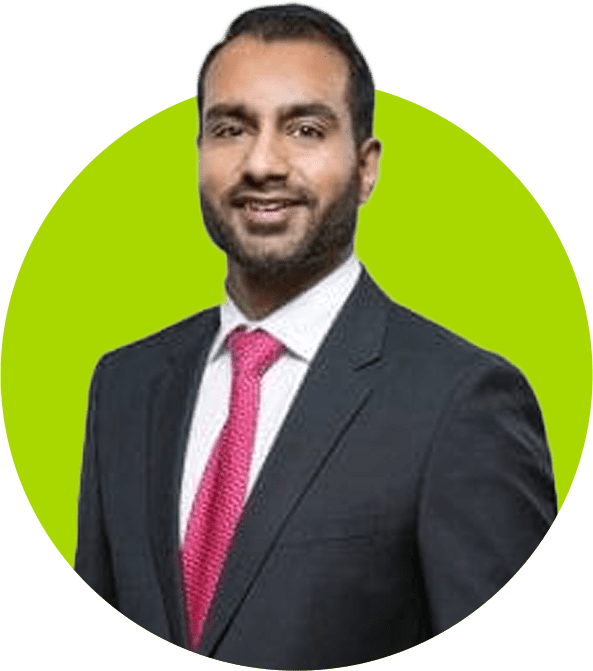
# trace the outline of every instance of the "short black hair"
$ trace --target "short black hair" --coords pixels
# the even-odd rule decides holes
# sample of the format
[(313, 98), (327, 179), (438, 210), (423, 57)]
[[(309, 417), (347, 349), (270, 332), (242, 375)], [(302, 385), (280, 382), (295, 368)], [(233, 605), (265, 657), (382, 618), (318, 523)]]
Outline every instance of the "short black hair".
[(347, 92), (347, 100), (351, 113), (354, 137), (357, 145), (373, 135), (373, 123), (375, 99), (374, 83), (370, 69), (347, 29), (335, 19), (326, 13), (308, 6), (297, 4), (287, 4), (262, 7), (247, 11), (235, 19), (230, 26), (223, 40), (212, 48), (204, 60), (199, 74), (197, 96), (198, 111), (201, 123), (203, 110), (204, 80), (208, 67), (221, 49), (238, 36), (243, 35), (253, 35), (267, 42), (286, 39), (311, 39), (325, 41), (339, 50), (347, 58), (350, 74)]

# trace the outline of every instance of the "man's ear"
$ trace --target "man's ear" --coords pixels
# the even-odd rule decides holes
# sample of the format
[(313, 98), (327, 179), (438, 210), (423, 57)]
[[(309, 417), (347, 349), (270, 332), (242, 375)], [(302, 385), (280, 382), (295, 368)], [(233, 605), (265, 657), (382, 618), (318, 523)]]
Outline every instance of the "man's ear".
[(374, 137), (370, 137), (362, 143), (358, 151), (359, 196), (359, 204), (361, 205), (367, 202), (375, 186), (378, 176), (378, 169), (382, 146), (380, 141)]

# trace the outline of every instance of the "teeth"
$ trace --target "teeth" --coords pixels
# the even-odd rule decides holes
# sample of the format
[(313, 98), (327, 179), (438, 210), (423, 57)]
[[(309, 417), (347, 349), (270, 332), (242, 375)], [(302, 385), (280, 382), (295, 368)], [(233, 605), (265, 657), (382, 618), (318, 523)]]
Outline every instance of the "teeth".
[(250, 200), (247, 204), (250, 209), (257, 211), (275, 211), (284, 207), (289, 204), (285, 201), (256, 201)]

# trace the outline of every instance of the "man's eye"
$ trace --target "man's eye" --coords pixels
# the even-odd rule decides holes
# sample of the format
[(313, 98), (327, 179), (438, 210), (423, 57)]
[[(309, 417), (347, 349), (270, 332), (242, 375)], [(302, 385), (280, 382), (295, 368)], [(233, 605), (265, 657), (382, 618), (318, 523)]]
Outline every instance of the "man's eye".
[(214, 137), (219, 138), (226, 138), (237, 137), (241, 135), (244, 131), (243, 126), (238, 124), (226, 124), (224, 125), (213, 128), (211, 132)]
[(313, 125), (304, 123), (300, 124), (293, 129), (291, 129), (290, 134), (296, 137), (305, 138), (317, 139), (321, 139), (325, 137), (324, 131)]

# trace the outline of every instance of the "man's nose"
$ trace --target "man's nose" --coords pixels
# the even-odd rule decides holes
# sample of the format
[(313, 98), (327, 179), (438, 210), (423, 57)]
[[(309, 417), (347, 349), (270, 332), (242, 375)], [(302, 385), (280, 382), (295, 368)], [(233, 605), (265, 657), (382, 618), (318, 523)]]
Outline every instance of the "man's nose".
[(247, 181), (260, 184), (269, 180), (274, 181), (284, 180), (288, 177), (289, 167), (282, 141), (274, 132), (260, 132), (253, 138), (246, 155), (244, 165), (244, 176)]

